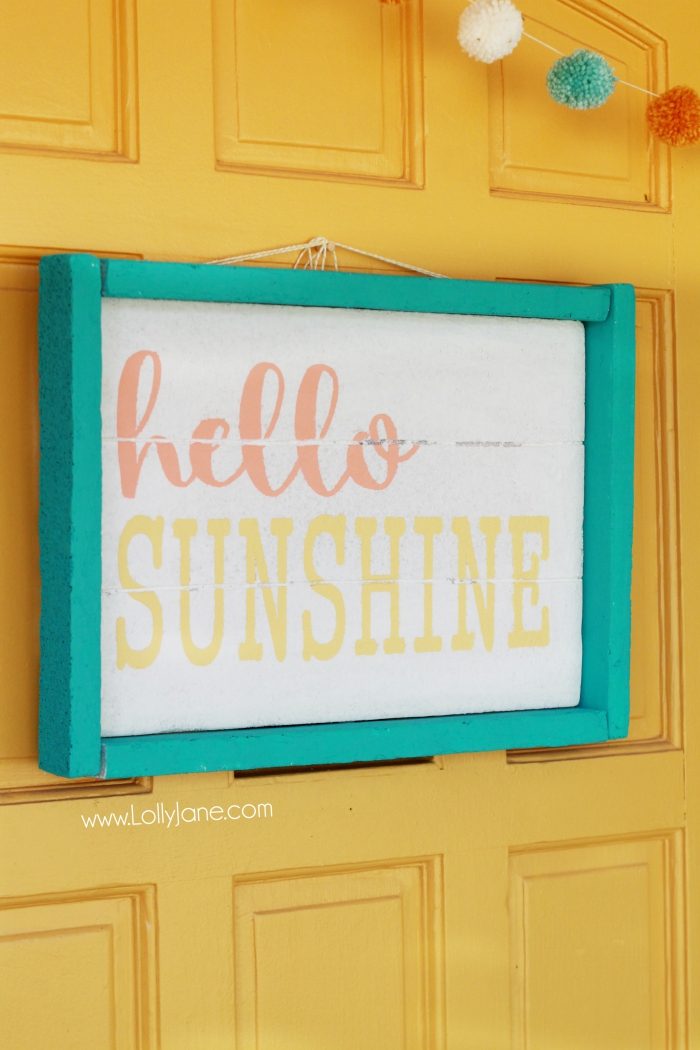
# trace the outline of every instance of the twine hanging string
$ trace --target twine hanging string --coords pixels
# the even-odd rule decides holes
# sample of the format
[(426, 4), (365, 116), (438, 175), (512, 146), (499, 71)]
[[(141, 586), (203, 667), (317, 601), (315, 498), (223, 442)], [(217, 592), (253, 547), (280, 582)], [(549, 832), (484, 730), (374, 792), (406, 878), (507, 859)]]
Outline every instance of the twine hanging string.
[(335, 272), (339, 269), (336, 249), (341, 249), (352, 254), (375, 260), (398, 269), (437, 279), (447, 279), (447, 275), (431, 271), (413, 264), (387, 257), (378, 253), (348, 245), (319, 235), (306, 242), (286, 245), (269, 249), (210, 260), (209, 265), (233, 265), (250, 261), (255, 261), (292, 253), (298, 255), (292, 268), (326, 270), (329, 255)]
[[(523, 36), (544, 48), (562, 57), (566, 57), (566, 53), (552, 45), (523, 30)], [(658, 93), (645, 88), (633, 83), (625, 81), (618, 77), (615, 77), (617, 82), (629, 88), (636, 90), (653, 97), (659, 97)]]

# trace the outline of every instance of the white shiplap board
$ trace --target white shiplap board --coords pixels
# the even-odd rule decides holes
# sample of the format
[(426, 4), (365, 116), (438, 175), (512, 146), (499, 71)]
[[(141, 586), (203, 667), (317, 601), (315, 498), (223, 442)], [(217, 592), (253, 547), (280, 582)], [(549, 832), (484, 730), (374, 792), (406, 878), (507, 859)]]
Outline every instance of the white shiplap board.
[[(584, 396), (584, 335), (581, 323), (240, 304), (211, 304), (105, 299), (103, 303), (102, 730), (105, 736), (203, 729), (568, 706), (578, 703), (580, 683)], [(261, 493), (246, 474), (224, 488), (197, 481), (181, 489), (167, 482), (154, 445), (145, 452), (134, 496), (125, 496), (119, 466), (118, 389), (126, 361), (143, 349), (158, 354), (161, 370), (159, 395), (136, 446), (157, 434), (171, 442), (186, 475), (192, 431), (205, 418), (225, 419), (231, 430), (212, 457), (217, 478), (233, 474), (241, 459), (239, 416), (242, 389), (253, 367), (272, 362), (284, 378), (283, 398), (270, 372), (263, 388), (262, 419), (267, 426), (279, 394), (282, 408), (262, 453), (269, 484), (276, 488), (288, 476), (297, 456), (295, 409), (297, 390), (308, 367), (323, 364), (338, 376), (338, 402), (319, 452), (320, 472), (328, 488), (342, 474), (353, 438), (377, 413), (392, 417), (402, 452), (419, 445), (386, 488), (372, 491), (350, 480), (332, 497), (314, 492), (301, 474), (278, 496)], [(390, 573), (386, 519), (403, 518), (398, 577), (400, 653), (385, 653), (381, 645), (389, 633), (389, 594), (372, 596), (372, 636), (380, 643), (376, 655), (357, 655), (364, 587), (357, 519), (376, 518), (371, 571)], [(256, 521), (277, 602), (277, 540), (270, 534), (272, 519), (288, 519), (285, 654), (280, 660), (273, 650), (260, 582), (246, 579), (246, 537), (240, 533), (241, 519)], [(339, 588), (345, 620), (339, 651), (329, 660), (304, 659), (301, 635), (305, 617), (320, 642), (337, 632), (337, 607), (307, 579), (303, 548), (309, 524), (322, 514), (344, 519), (343, 558), (330, 534), (320, 534), (312, 555), (317, 575)], [(202, 647), (211, 642), (215, 603), (223, 604), (223, 633), (217, 654), (204, 666), (189, 662), (182, 641), (181, 545), (172, 528), (179, 519), (195, 519), (187, 589), (193, 641)], [(141, 649), (153, 638), (153, 617), (141, 599), (153, 595), (163, 616), (156, 656), (147, 667), (117, 666), (117, 620), (122, 619), (129, 645)], [(118, 561), (120, 537), (135, 516), (160, 523), (162, 562), (155, 566), (150, 538), (136, 534), (127, 549), (128, 568), (139, 589), (125, 588)], [(453, 519), (469, 519), (477, 577), (460, 580)], [(256, 636), (263, 648), (262, 660), (241, 659), (250, 587), (255, 590)], [(210, 520), (228, 521), (220, 586), (214, 587), (214, 541), (206, 529)], [(414, 641), (423, 634), (426, 596), (432, 596), (433, 633), (443, 639), (440, 652), (415, 652)], [(525, 628), (534, 632), (548, 620), (547, 644), (509, 645), (519, 604)], [(425, 517), (441, 519), (442, 529), (434, 538), (432, 574), (426, 579), (424, 539), (415, 529)], [(452, 650), (460, 599), (466, 601), (468, 628), (476, 634), (473, 649)], [(477, 599), (487, 600), (490, 585), (494, 611), (493, 645), (487, 648), (480, 626)], [(483, 518), (498, 520), (492, 577), (488, 573)], [(514, 571), (513, 536), (527, 519), (536, 522), (523, 536), (522, 572)], [(153, 374), (145, 365), (135, 412), (144, 413)], [(387, 469), (372, 446), (363, 448), (370, 472), (379, 479)], [(331, 386), (327, 372), (319, 387), (318, 416), (327, 415)], [(542, 521), (549, 538), (543, 551)]]

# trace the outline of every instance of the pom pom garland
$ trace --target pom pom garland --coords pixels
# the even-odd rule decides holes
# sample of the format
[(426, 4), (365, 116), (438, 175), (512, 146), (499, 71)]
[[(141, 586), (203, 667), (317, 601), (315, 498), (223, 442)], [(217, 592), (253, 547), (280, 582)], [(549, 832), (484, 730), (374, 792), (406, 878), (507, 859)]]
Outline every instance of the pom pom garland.
[(555, 102), (574, 110), (594, 110), (604, 105), (613, 93), (618, 83), (655, 97), (648, 105), (647, 122), (651, 133), (660, 140), (672, 146), (682, 146), (700, 142), (700, 95), (688, 86), (676, 86), (660, 95), (644, 87), (619, 79), (604, 56), (586, 49), (579, 49), (566, 56), (555, 47), (525, 32), (522, 15), (512, 0), (473, 0), (461, 13), (457, 35), (460, 46), (471, 57), (488, 65), (502, 59), (514, 51), (523, 36), (561, 56), (549, 70), (546, 81), (549, 94)]
[(685, 86), (676, 86), (660, 95), (649, 104), (647, 111), (647, 120), (650, 130), (655, 137), (672, 146), (684, 146), (700, 141), (700, 97), (692, 88)]
[(555, 102), (576, 110), (588, 110), (597, 108), (603, 105), (614, 91), (617, 79), (610, 65), (601, 55), (588, 50), (578, 49), (570, 55), (562, 57), (552, 66), (547, 76), (547, 87), (550, 95)]
[(461, 47), (471, 57), (479, 61), (490, 64), (508, 55), (517, 47), (523, 32), (523, 20), (520, 12), (511, 0), (475, 0), (463, 11), (459, 21), (458, 40)]

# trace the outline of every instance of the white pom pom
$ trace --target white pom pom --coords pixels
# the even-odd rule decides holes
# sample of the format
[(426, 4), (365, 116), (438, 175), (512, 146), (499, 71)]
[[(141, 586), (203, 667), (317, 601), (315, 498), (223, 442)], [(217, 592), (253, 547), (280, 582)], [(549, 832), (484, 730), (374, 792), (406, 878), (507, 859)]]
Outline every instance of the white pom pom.
[(485, 63), (492, 63), (510, 54), (517, 47), (523, 32), (523, 22), (522, 15), (511, 0), (474, 0), (461, 14), (458, 31), (458, 41), (463, 50), (471, 57)]

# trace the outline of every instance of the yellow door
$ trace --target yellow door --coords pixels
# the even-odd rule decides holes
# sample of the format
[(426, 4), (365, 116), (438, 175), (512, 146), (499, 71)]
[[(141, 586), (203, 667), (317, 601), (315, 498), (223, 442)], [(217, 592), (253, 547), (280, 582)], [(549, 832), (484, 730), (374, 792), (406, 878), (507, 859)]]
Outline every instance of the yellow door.
[[(589, 114), (561, 110), (548, 100), (542, 80), (552, 56), (527, 39), (507, 61), (486, 69), (458, 51), (457, 0), (253, 0), (4, 0), (0, 6), (0, 537), (2, 710), (0, 714), (0, 941), (2, 1044), (8, 1050), (384, 1050), (631, 1050), (700, 1047), (700, 645), (700, 417), (698, 148), (671, 154), (646, 134), (643, 93), (619, 90), (606, 108)], [(305, 240), (317, 233), (454, 276), (572, 282), (629, 281), (638, 286), (638, 401), (633, 614), (633, 716), (629, 741), (546, 753), (451, 756), (367, 767), (201, 775), (118, 782), (64, 782), (39, 772), (36, 762), (39, 585), (37, 526), (37, 259), (47, 251), (67, 250), (163, 259), (205, 260)], [(699, 81), (700, 8), (689, 1), (522, 0), (530, 32), (563, 51), (586, 45), (609, 56), (621, 76), (651, 90)], [(251, 805), (239, 822), (148, 826), (146, 813), (178, 800), (182, 806)], [(131, 826), (88, 827), (92, 816), (130, 815)]]

